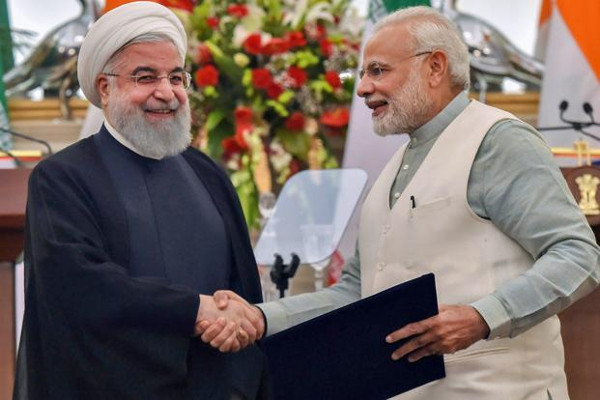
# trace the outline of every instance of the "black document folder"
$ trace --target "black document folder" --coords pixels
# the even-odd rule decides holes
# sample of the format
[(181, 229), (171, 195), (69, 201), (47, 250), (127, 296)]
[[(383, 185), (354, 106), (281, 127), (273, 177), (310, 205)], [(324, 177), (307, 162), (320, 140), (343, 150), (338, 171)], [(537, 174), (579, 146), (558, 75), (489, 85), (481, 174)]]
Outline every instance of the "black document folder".
[(400, 344), (387, 344), (384, 337), (408, 323), (422, 320), (438, 313), (434, 274), (428, 274), (396, 286), (266, 338), (263, 343), (267, 355), (274, 400), (337, 400), (376, 400), (389, 398), (445, 376), (443, 356), (430, 356), (413, 363), (407, 362), (406, 357), (397, 361), (391, 360), (391, 354)]

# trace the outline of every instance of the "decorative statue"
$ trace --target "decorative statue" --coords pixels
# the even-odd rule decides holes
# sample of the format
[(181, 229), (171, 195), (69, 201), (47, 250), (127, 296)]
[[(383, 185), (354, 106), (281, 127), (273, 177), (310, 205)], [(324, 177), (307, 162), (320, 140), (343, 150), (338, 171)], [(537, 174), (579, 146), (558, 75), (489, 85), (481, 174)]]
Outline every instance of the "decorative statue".
[(480, 18), (458, 11), (455, 6), (457, 0), (441, 0), (437, 8), (454, 21), (462, 32), (463, 38), (469, 49), (472, 83), (473, 87), (480, 92), (480, 100), (485, 100), (485, 95), (488, 90), (500, 90), (503, 78), (508, 77), (523, 83), (529, 88), (539, 89), (544, 69), (543, 63), (517, 49), (499, 30)]
[(62, 24), (47, 34), (27, 59), (7, 72), (3, 77), (7, 97), (24, 95), (29, 91), (38, 87), (42, 87), (46, 95), (59, 95), (61, 112), (64, 118), (72, 119), (72, 112), (67, 102), (79, 88), (77, 78), (77, 58), (80, 46), (90, 26), (100, 15), (100, 8), (95, 0), (79, 0), (82, 6), (82, 10), (79, 16)]

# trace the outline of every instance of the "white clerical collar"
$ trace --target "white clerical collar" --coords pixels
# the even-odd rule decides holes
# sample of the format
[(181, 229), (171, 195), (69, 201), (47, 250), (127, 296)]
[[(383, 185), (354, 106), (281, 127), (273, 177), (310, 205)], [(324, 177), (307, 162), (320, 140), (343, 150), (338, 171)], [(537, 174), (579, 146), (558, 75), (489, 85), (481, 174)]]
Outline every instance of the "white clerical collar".
[(159, 157), (147, 155), (142, 153), (136, 148), (126, 139), (105, 119), (104, 124), (106, 128), (113, 138), (119, 142), (119, 143), (135, 153), (143, 157), (150, 158), (157, 160), (160, 160), (164, 157)]

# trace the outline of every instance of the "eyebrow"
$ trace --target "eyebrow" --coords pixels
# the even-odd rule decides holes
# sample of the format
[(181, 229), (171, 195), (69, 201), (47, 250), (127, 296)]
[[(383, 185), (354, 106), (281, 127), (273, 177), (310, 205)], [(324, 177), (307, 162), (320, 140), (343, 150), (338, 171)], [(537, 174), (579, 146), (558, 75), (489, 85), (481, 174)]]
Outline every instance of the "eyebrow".
[[(141, 72), (149, 72), (154, 74), (158, 73), (156, 69), (154, 68), (149, 67), (145, 66), (141, 66), (136, 68), (132, 71), (131, 75), (136, 75)], [(170, 71), (170, 73), (177, 72), (181, 72), (185, 70), (181, 67), (176, 67)]]
[(370, 61), (367, 65), (366, 63), (366, 68), (378, 67), (383, 68), (390, 68), (391, 66), (391, 65), (380, 61), (372, 60), (374, 61)]
[(373, 60), (366, 64), (363, 64), (360, 69), (364, 71), (369, 70), (376, 68), (384, 69), (386, 70), (391, 69), (391, 66), (385, 63)]

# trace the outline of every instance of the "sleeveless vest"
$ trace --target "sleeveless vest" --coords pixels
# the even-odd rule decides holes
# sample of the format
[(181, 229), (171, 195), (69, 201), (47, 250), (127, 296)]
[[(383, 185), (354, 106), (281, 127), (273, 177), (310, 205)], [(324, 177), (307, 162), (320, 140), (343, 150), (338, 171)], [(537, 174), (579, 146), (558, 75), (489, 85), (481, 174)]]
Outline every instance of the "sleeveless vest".
[[(472, 101), (468, 107), (444, 130), (392, 209), (389, 205), (389, 193), (401, 164), (406, 145), (395, 154), (373, 186), (362, 207), (359, 237), (362, 298), (426, 273), (435, 273), (439, 304), (468, 304), (491, 293), (502, 284), (527, 271), (534, 263), (532, 257), (515, 241), (501, 232), (493, 223), (478, 216), (471, 210), (467, 198), (467, 187), (472, 164), (483, 139), (495, 122), (516, 117), (503, 111)], [(553, 316), (517, 337), (479, 341), (466, 349), (444, 357), (447, 377), (396, 397), (403, 400), (492, 400), (547, 399), (549, 391), (554, 399), (568, 399), (559, 317)]]

